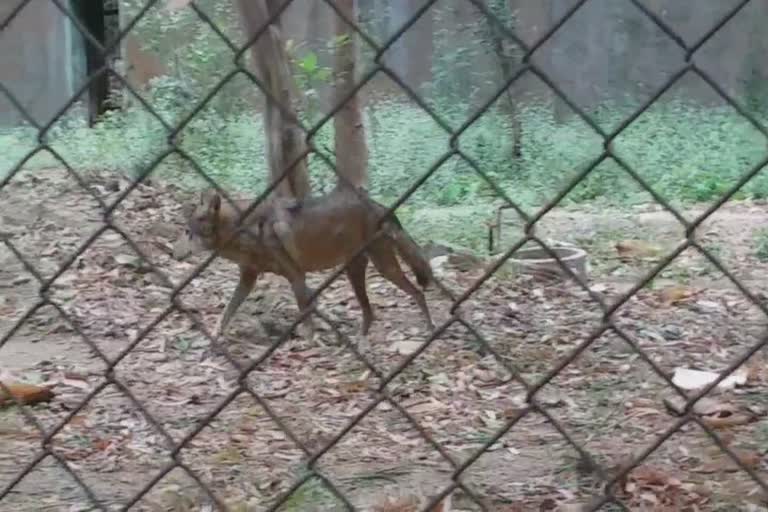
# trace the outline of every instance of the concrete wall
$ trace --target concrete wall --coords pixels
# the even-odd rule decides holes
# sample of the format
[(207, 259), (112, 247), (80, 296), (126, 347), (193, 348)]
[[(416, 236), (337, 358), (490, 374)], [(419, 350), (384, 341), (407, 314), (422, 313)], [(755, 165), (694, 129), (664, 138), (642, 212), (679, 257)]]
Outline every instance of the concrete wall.
[[(0, 80), (37, 123), (46, 124), (57, 111), (61, 109), (82, 83), (84, 72), (84, 63), (81, 48), (82, 43), (81, 36), (55, 4), (47, 0), (31, 0), (10, 22), (0, 33)], [(0, 126), (11, 126), (19, 123), (24, 117), (4, 95), (0, 94)], [(4, 22), (18, 4), (18, 0), (0, 0), (0, 23)]]

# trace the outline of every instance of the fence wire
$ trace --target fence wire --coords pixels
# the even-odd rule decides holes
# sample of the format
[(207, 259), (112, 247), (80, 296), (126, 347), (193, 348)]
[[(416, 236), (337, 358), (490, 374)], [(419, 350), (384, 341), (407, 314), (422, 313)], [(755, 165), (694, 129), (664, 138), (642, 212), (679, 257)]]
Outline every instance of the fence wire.
[[(52, 429), (45, 429), (28, 407), (16, 401), (22, 415), (40, 432), (40, 451), (0, 492), (0, 503), (48, 456), (73, 478), (97, 510), (106, 510), (105, 505), (62, 457), (52, 449), (52, 440), (94, 397), (111, 384), (117, 387), (162, 435), (171, 454), (168, 463), (121, 508), (129, 511), (170, 471), (179, 468), (196, 482), (216, 507), (227, 510), (220, 498), (181, 458), (181, 452), (229, 404), (241, 395), (250, 395), (306, 457), (307, 470), (268, 510), (278, 510), (303, 483), (318, 477), (348, 510), (355, 510), (348, 497), (316, 466), (319, 458), (338, 443), (378, 405), (384, 401), (396, 409), (453, 468), (450, 482), (423, 510), (427, 510), (459, 488), (483, 510), (488, 510), (479, 497), (462, 482), (462, 474), (520, 421), (531, 414), (541, 415), (584, 460), (590, 463), (604, 483), (604, 492), (584, 508), (595, 511), (610, 503), (622, 509), (630, 510), (616, 495), (616, 485), (686, 424), (697, 423), (721, 450), (768, 495), (767, 482), (742, 460), (693, 410), (696, 403), (768, 343), (766, 336), (730, 364), (715, 381), (690, 398), (613, 319), (614, 313), (685, 250), (695, 249), (720, 271), (754, 304), (768, 316), (768, 308), (695, 238), (696, 229), (768, 163), (768, 156), (758, 163), (703, 213), (690, 222), (658, 193), (624, 160), (613, 152), (613, 141), (677, 82), (690, 73), (699, 77), (768, 139), (766, 128), (719, 86), (716, 80), (695, 63), (696, 52), (752, 0), (741, 0), (693, 44), (689, 44), (640, 0), (628, 0), (685, 52), (685, 63), (639, 108), (608, 133), (564, 92), (536, 63), (536, 54), (589, 0), (580, 0), (533, 44), (526, 44), (495, 16), (481, 0), (468, 0), (510, 41), (523, 50), (521, 65), (483, 105), (455, 130), (384, 62), (384, 53), (439, 0), (427, 0), (400, 29), (380, 45), (331, 0), (322, 0), (375, 52), (374, 65), (355, 85), (352, 91), (313, 126), (303, 126), (308, 149), (284, 170), (282, 181), (297, 162), (313, 151), (335, 170), (333, 162), (313, 146), (313, 137), (357, 91), (379, 74), (388, 77), (443, 129), (450, 142), (449, 149), (402, 194), (386, 212), (394, 212), (447, 160), (456, 156), (470, 166), (499, 196), (525, 220), (525, 236), (506, 251), (471, 287), (453, 300), (449, 318), (435, 329), (422, 346), (389, 373), (383, 373), (360, 353), (353, 343), (321, 311), (303, 311), (290, 326), (261, 356), (244, 366), (224, 350), (225, 357), (240, 371), (239, 386), (177, 443), (125, 384), (115, 376), (115, 367), (168, 316), (179, 311), (214, 343), (206, 327), (179, 302), (180, 292), (218, 256), (214, 253), (175, 288), (162, 270), (156, 267), (132, 238), (112, 222), (112, 214), (167, 156), (176, 154), (188, 162), (193, 170), (226, 198), (226, 194), (179, 144), (176, 137), (235, 76), (246, 76), (265, 96), (285, 109), (245, 64), (245, 53), (294, 0), (286, 0), (244, 46), (235, 44), (194, 1), (187, 6), (232, 50), (234, 67), (184, 118), (170, 126), (110, 63), (94, 73), (47, 124), (39, 124), (7, 87), (0, 82), (0, 91), (37, 132), (37, 146), (19, 162), (0, 183), (1, 192), (30, 159), (43, 151), (53, 155), (79, 185), (98, 202), (104, 225), (83, 242), (49, 279), (44, 277), (8, 236), (0, 234), (3, 243), (39, 283), (39, 298), (0, 340), (0, 349), (41, 308), (51, 305), (105, 364), (104, 381)], [(630, 289), (609, 304), (591, 289), (586, 282), (563, 263), (556, 251), (534, 233), (534, 225), (606, 159), (612, 159), (685, 228), (686, 239)], [(614, 471), (601, 467), (537, 398), (537, 393), (605, 333), (617, 334), (672, 389), (687, 401), (681, 416), (646, 449)], [(529, 382), (494, 351), (486, 339), (460, 312), (460, 308), (519, 248), (532, 241), (559, 262), (563, 270), (587, 293), (603, 313), (599, 327), (539, 380)], [(480, 163), (459, 148), (459, 138), (513, 84), (529, 74), (538, 78), (603, 140), (603, 152), (586, 165), (556, 196), (533, 215), (529, 215), (485, 172)], [(462, 325), (526, 390), (526, 406), (509, 419), (482, 447), (459, 464), (392, 395), (387, 386), (452, 325)], [(380, 381), (376, 398), (324, 446), (313, 450), (298, 438), (259, 393), (250, 388), (246, 378), (289, 338), (291, 332), (309, 313), (322, 317), (346, 346)], [(102, 74), (108, 74), (128, 90), (167, 131), (167, 148), (109, 205), (89, 189), (83, 177), (47, 142), (50, 129)], [(173, 289), (170, 303), (116, 358), (109, 359), (49, 293), (51, 288), (98, 237), (109, 231), (117, 233), (164, 284)], [(107, 45), (97, 41), (63, 1), (50, 0), (98, 52), (108, 56), (159, 0), (150, 0)], [(0, 24), (3, 31), (31, 0), (22, 0)], [(239, 216), (242, 220), (278, 185), (275, 181)], [(314, 290), (315, 298), (347, 268), (346, 263)], [(1, 380), (0, 390), (13, 397)], [(357, 252), (361, 253), (375, 240), (371, 240)]]

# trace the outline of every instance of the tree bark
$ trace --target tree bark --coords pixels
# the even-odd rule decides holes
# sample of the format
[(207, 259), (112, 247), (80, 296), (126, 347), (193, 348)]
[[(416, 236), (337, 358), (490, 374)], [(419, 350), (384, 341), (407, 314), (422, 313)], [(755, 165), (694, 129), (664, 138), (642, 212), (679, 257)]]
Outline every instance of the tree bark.
[[(267, 140), (267, 155), (271, 182), (277, 181), (288, 168), (306, 149), (297, 119), (293, 93), (295, 89), (280, 29), (279, 21), (275, 20), (250, 47), (251, 54), (256, 70), (256, 75), (275, 100), (266, 99), (265, 132)], [(245, 36), (248, 40), (260, 31), (271, 15), (279, 9), (282, 0), (238, 0)], [(310, 194), (310, 184), (306, 158), (301, 158), (293, 167), (286, 177), (275, 189), (276, 195), (295, 198), (301, 200)]]
[[(498, 26), (491, 20), (484, 17), (492, 40), (493, 51), (501, 72), (501, 83), (506, 82), (512, 75), (513, 69), (512, 62), (518, 60), (514, 54), (515, 50), (512, 44), (506, 41), (506, 37)], [(517, 100), (514, 96), (515, 85), (513, 82), (504, 92), (506, 111), (511, 123), (512, 156), (520, 159), (522, 152), (521, 140), (522, 136), (522, 127), (519, 116)], [(492, 4), (498, 14), (500, 10), (508, 9), (511, 14), (515, 12), (511, 4), (500, 0)]]
[[(428, 9), (408, 31), (411, 38), (408, 42), (408, 46), (413, 55), (413, 57), (409, 63), (408, 76), (411, 84), (415, 85), (418, 90), (432, 81), (432, 61), (434, 57), (434, 9)], [(412, 17), (420, 7), (419, 3), (414, 3), (411, 12)]]
[[(334, 117), (336, 166), (340, 186), (348, 186), (368, 188), (368, 151), (360, 102), (359, 91), (349, 97), (354, 88), (357, 53), (356, 39), (347, 23), (340, 17), (336, 16), (336, 39), (337, 43), (334, 64), (335, 90), (334, 106), (344, 103)], [(355, 0), (336, 0), (337, 7), (352, 21), (358, 21), (355, 6)]]

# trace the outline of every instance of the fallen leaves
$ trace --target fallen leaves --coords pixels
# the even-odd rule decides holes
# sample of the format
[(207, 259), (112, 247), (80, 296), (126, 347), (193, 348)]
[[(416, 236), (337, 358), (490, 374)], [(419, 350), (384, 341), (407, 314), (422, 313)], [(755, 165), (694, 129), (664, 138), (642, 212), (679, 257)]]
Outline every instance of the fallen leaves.
[[(675, 369), (672, 379), (672, 382), (682, 389), (690, 391), (704, 388), (719, 378), (720, 374), (712, 372), (688, 369), (679, 367)], [(727, 377), (718, 383), (716, 389), (721, 391), (730, 390), (738, 386), (742, 386), (747, 383), (749, 372), (748, 368), (743, 367), (733, 372)]]
[[(426, 497), (409, 496), (394, 498), (390, 497), (386, 498), (383, 503), (373, 506), (370, 512), (413, 512), (422, 511), (429, 502)], [(441, 500), (435, 505), (429, 508), (426, 512), (450, 512), (451, 508), (450, 494), (449, 496)]]
[[(718, 429), (749, 424), (759, 419), (757, 414), (745, 408), (732, 405), (728, 403), (705, 397), (702, 397), (693, 407), (692, 412), (700, 418), (704, 423), (713, 428)], [(683, 414), (685, 407), (685, 401), (677, 397), (672, 398), (668, 398), (664, 400), (665, 405), (670, 412), (678, 416)]]
[(434, 414), (448, 409), (448, 405), (440, 401), (433, 398), (409, 403), (404, 403), (403, 405), (408, 412), (412, 414)]
[[(692, 412), (701, 418), (706, 425), (718, 429), (749, 424), (757, 420), (759, 415), (764, 414), (760, 411), (752, 410), (708, 397), (702, 397), (694, 406)], [(721, 375), (717, 373), (681, 368), (676, 368), (672, 378), (673, 383), (684, 390), (692, 392), (702, 389), (716, 381)], [(743, 366), (718, 383), (715, 389), (720, 392), (731, 390), (738, 386), (743, 386), (754, 380), (754, 368), (749, 366)], [(685, 401), (678, 397), (665, 399), (664, 402), (669, 411), (676, 415), (682, 415), (685, 408)]]
[(659, 295), (662, 302), (667, 307), (687, 302), (704, 291), (700, 289), (694, 289), (684, 286), (675, 285), (667, 287), (661, 290)]
[(78, 438), (79, 443), (70, 445), (56, 446), (56, 452), (65, 459), (71, 461), (82, 461), (94, 456), (108, 456), (118, 450), (122, 449), (126, 443), (130, 441), (131, 436), (127, 434), (118, 434), (110, 437), (106, 437), (95, 435), (84, 435)]
[(244, 464), (244, 459), (243, 455), (239, 449), (235, 446), (230, 445), (222, 448), (218, 453), (214, 454), (213, 458), (218, 462), (222, 464), (231, 465)]
[(730, 456), (718, 449), (716, 459), (693, 469), (697, 473), (709, 474), (723, 472), (728, 472), (743, 471), (742, 466), (752, 469), (757, 469), (763, 459), (762, 455), (758, 452), (753, 450), (739, 449), (731, 448), (731, 450), (741, 464), (737, 464)]
[[(558, 462), (559, 434), (547, 436), (547, 422), (524, 402), (525, 390), (499, 368), (478, 357), (471, 334), (455, 326), (433, 343), (385, 389), (424, 429), (451, 452), (473, 451), (511, 419), (517, 420), (509, 435), (491, 447), (493, 463), (479, 476), (511, 500), (495, 510), (549, 510), (555, 503), (540, 498), (573, 474), (569, 471), (543, 476)], [(718, 377), (716, 372), (701, 372), (687, 368), (722, 368), (753, 339), (742, 323), (745, 302), (736, 293), (674, 284), (655, 290), (643, 290), (612, 317), (662, 369), (679, 367), (674, 379), (681, 387), (695, 391)], [(521, 275), (510, 279), (498, 273), (466, 301), (461, 312), (505, 362), (518, 368), (523, 379), (532, 383), (583, 341), (602, 314), (582, 291), (565, 285), (543, 285)], [(578, 438), (604, 442), (607, 451), (633, 442), (645, 446), (669, 420), (657, 398), (665, 384), (647, 377), (649, 369), (607, 343), (591, 352), (591, 347), (557, 376), (556, 393), (552, 382), (536, 393), (536, 406), (556, 410), (566, 429)], [(321, 447), (374, 399), (382, 378), (354, 363), (355, 359), (339, 346), (277, 351), (254, 371), (248, 385), (302, 440)], [(198, 363), (201, 335), (187, 324), (167, 321), (155, 326), (148, 340), (121, 360), (113, 373), (178, 440), (241, 383), (233, 367), (221, 357)], [(169, 290), (141, 275), (142, 264), (119, 234), (107, 230), (51, 288), (56, 297), (75, 303), (69, 310), (95, 340), (123, 350), (169, 302)], [(195, 446), (208, 479), (225, 493), (244, 482), (254, 482), (266, 500), (284, 490), (303, 456), (274, 424), (267, 411), (245, 396), (241, 404), (227, 406)], [(110, 478), (99, 469), (107, 453), (132, 475), (141, 474), (157, 456), (141, 443), (162, 443), (149, 428), (130, 426), (134, 444), (119, 454), (120, 434), (111, 428), (139, 414), (113, 397), (100, 394), (97, 405), (74, 415), (56, 439), (68, 442), (67, 459), (75, 459), (86, 478)], [(427, 459), (430, 450), (387, 399), (321, 458), (330, 470), (360, 460), (373, 469), (384, 462)], [(389, 308), (372, 330), (370, 347), (360, 351), (384, 377), (426, 340), (422, 330), (412, 331), (411, 303), (379, 278), (368, 280), (375, 309)], [(669, 469), (663, 465), (683, 453), (684, 462), (696, 448), (686, 436), (680, 444), (666, 442), (656, 453), (662, 465), (632, 471), (627, 482), (634, 510), (686, 510), (668, 505), (673, 498), (703, 506), (707, 498), (685, 478), (690, 465)], [(149, 213), (132, 203), (116, 215), (144, 252), (153, 251), (172, 279), (184, 277), (194, 264), (170, 261), (171, 239), (178, 234), (174, 207), (161, 188), (141, 200), (155, 210)], [(188, 309), (212, 319), (219, 313), (234, 282), (235, 268), (221, 264), (192, 281), (180, 295)], [(749, 446), (758, 416), (732, 399), (699, 402), (693, 410), (701, 421)], [(66, 403), (69, 412), (104, 379), (70, 360), (46, 381), (58, 383), (56, 402), (33, 412), (49, 423)], [(295, 307), (286, 285), (267, 280), (249, 301), (280, 330)], [(359, 327), (351, 290), (344, 281), (327, 292), (319, 304), (332, 307), (343, 332)], [(437, 262), (450, 288), (465, 289), (473, 283), (478, 262), (447, 255)], [(616, 243), (616, 250), (624, 261), (659, 259), (662, 247), (637, 239)], [(756, 382), (766, 382), (764, 364), (744, 377), (739, 372), (718, 388), (753, 395)], [(77, 233), (56, 232), (57, 240), (40, 240), (39, 253), (64, 253)], [(608, 301), (631, 286), (600, 275), (611, 283), (592, 286)], [(725, 471), (733, 462), (713, 456), (691, 472)], [(763, 461), (759, 451), (737, 448), (740, 460), (757, 470)], [(255, 359), (263, 348), (250, 336), (243, 336), (236, 345)], [(24, 310), (15, 292), (0, 299), (0, 312)], [(398, 485), (420, 478), (420, 469), (410, 467), (395, 479)], [(435, 295), (436, 317), (448, 317), (449, 305)], [(522, 482), (541, 484), (531, 495), (520, 491)], [(9, 445), (23, 439), (11, 434), (1, 439)], [(19, 274), (7, 272), (5, 282), (12, 285)], [(568, 501), (584, 501), (580, 489)], [(253, 322), (249, 315), (242, 315), (243, 325)]]
[(758, 418), (751, 414), (744, 413), (737, 410), (726, 407), (723, 407), (709, 414), (702, 414), (701, 417), (703, 422), (709, 426), (716, 429), (745, 425), (757, 421)]
[(658, 258), (662, 254), (662, 249), (658, 246), (642, 240), (630, 240), (621, 240), (615, 244), (615, 248), (621, 261), (626, 262), (630, 262), (633, 260), (653, 260)]
[(402, 341), (398, 341), (394, 343), (390, 346), (390, 350), (399, 354), (407, 356), (414, 353), (423, 345), (423, 341), (416, 341), (404, 340)]
[(672, 475), (670, 471), (664, 468), (647, 465), (642, 465), (630, 471), (624, 483), (622, 491), (627, 494), (632, 510), (643, 510), (649, 507), (653, 510), (660, 511), (696, 510), (710, 499), (706, 493), (702, 493), (696, 484), (684, 482)]
[(17, 382), (3, 382), (3, 386), (0, 386), (0, 407), (12, 405), (18, 402), (22, 404), (29, 405), (50, 401), (54, 397), (54, 393), (51, 387)]

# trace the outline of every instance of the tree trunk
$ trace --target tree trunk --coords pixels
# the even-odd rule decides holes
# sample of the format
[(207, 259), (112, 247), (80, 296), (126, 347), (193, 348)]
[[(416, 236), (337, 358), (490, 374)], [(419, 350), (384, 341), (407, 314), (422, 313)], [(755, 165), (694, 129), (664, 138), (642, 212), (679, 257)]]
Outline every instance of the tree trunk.
[[(432, 61), (434, 57), (434, 9), (428, 9), (408, 31), (410, 38), (408, 41), (408, 48), (412, 55), (407, 74), (410, 83), (420, 90), (426, 85), (430, 84), (432, 80)], [(415, 15), (420, 6), (415, 2), (411, 9), (411, 16)]]
[[(100, 116), (106, 112), (106, 105), (109, 94), (109, 75), (102, 71), (108, 59), (91, 42), (88, 38), (83, 37), (86, 59), (86, 72), (89, 77), (93, 77), (88, 87), (88, 116), (89, 126), (93, 127)], [(106, 34), (104, 2), (89, 3), (86, 7), (86, 2), (77, 2), (73, 4), (78, 17), (94, 39), (103, 45), (106, 41)]]
[[(359, 91), (349, 97), (355, 85), (355, 71), (357, 55), (357, 46), (355, 37), (346, 23), (341, 17), (336, 17), (336, 39), (337, 43), (334, 62), (335, 92), (334, 106), (344, 103), (334, 117), (336, 166), (340, 185), (368, 188), (368, 151), (361, 109)], [(336, 0), (336, 4), (348, 19), (357, 22), (355, 0)]]
[[(286, 177), (275, 189), (276, 195), (303, 199), (310, 194), (310, 185), (306, 158), (297, 159), (305, 150), (302, 132), (298, 125), (293, 98), (294, 85), (279, 25), (277, 19), (250, 47), (257, 74), (263, 85), (271, 94), (275, 101), (266, 98), (265, 130), (267, 141), (267, 153), (271, 182), (277, 181), (292, 163), (296, 162)], [(238, 0), (246, 39), (252, 38), (262, 27), (273, 13), (277, 12), (280, 2), (273, 0)]]
[[(515, 55), (516, 49), (511, 42), (507, 42), (505, 33), (491, 20), (484, 16), (490, 33), (492, 46), (501, 72), (501, 83), (506, 82), (512, 76), (513, 70), (512, 62), (521, 60)], [(517, 102), (513, 92), (516, 87), (515, 82), (504, 91), (506, 109), (511, 125), (512, 154), (515, 159), (521, 157), (522, 151), (521, 143), (522, 129), (517, 106)], [(491, 4), (492, 12), (502, 19), (512, 19), (515, 13), (511, 4), (502, 0), (498, 0)], [(508, 17), (500, 15), (505, 10), (513, 15)], [(514, 25), (510, 29), (515, 30)]]

